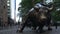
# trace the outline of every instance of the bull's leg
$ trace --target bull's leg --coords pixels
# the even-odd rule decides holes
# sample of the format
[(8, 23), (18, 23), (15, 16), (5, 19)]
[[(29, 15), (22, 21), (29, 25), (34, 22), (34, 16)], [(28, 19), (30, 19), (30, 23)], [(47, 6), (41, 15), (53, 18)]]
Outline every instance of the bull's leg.
[(48, 23), (48, 30), (52, 30), (51, 25), (51, 20), (50, 20), (46, 23)]
[(48, 26), (48, 30), (52, 30), (51, 25), (50, 23)]
[(40, 25), (38, 29), (38, 32), (43, 33), (41, 32), (45, 32), (43, 30), (43, 26), (45, 25)]
[(38, 26), (35, 26), (31, 29), (35, 31), (37, 27)]
[(36, 24), (33, 24), (33, 26), (32, 30), (36, 30), (37, 27)]
[(26, 25), (27, 25), (27, 21), (26, 19), (25, 23), (21, 24), (19, 30), (17, 31), (22, 32)]
[(48, 26), (48, 30), (52, 30), (51, 25), (51, 14), (48, 18), (47, 22)]
[(18, 28), (17, 32), (22, 32), (25, 27), (26, 24), (25, 23), (21, 25), (20, 24), (19, 30)]

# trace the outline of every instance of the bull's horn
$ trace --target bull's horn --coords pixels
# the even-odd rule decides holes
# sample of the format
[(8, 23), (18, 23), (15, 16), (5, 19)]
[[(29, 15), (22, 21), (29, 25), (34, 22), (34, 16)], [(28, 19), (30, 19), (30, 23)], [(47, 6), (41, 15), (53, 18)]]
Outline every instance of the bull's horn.
[(53, 9), (53, 5), (52, 7), (48, 8), (50, 7), (47, 7), (48, 10), (52, 10)]

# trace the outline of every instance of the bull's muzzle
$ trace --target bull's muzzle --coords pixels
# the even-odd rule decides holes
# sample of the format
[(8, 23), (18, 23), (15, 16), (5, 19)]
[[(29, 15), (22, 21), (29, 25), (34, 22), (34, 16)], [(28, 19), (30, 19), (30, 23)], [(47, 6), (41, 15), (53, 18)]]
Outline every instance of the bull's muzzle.
[(43, 15), (42, 14), (41, 19), (42, 21), (46, 21), (47, 19), (47, 17)]

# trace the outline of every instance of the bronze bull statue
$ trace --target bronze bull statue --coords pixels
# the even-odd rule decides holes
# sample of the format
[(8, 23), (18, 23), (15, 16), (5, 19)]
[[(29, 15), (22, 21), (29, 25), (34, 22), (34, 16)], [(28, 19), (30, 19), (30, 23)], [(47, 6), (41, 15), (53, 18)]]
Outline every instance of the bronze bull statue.
[[(31, 27), (32, 26), (36, 28), (38, 26), (39, 26), (38, 30), (42, 31), (43, 30), (43, 26), (46, 24), (48, 24), (49, 25), (51, 20), (49, 12), (49, 10), (53, 9), (51, 8), (46, 7), (48, 8), (45, 7), (37, 7), (35, 6), (33, 10), (28, 13), (25, 19), (23, 19), (23, 23), (21, 25), (19, 32), (22, 32), (26, 25), (28, 25), (29, 22)], [(30, 22), (31, 22), (31, 23), (30, 24)], [(31, 24), (32, 24), (32, 25), (31, 26)]]

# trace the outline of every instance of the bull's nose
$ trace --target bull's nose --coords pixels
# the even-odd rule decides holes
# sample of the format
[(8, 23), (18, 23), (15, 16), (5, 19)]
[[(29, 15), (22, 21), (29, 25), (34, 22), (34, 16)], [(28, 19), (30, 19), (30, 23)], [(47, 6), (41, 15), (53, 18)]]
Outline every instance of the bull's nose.
[(41, 19), (46, 19), (46, 17), (41, 17)]
[(43, 16), (43, 17), (40, 18), (44, 20), (47, 18)]
[(45, 19), (41, 19), (44, 21), (46, 21), (46, 18), (43, 18)]
[(41, 17), (41, 21), (42, 19), (43, 21), (47, 19), (47, 17), (43, 14), (39, 17)]

